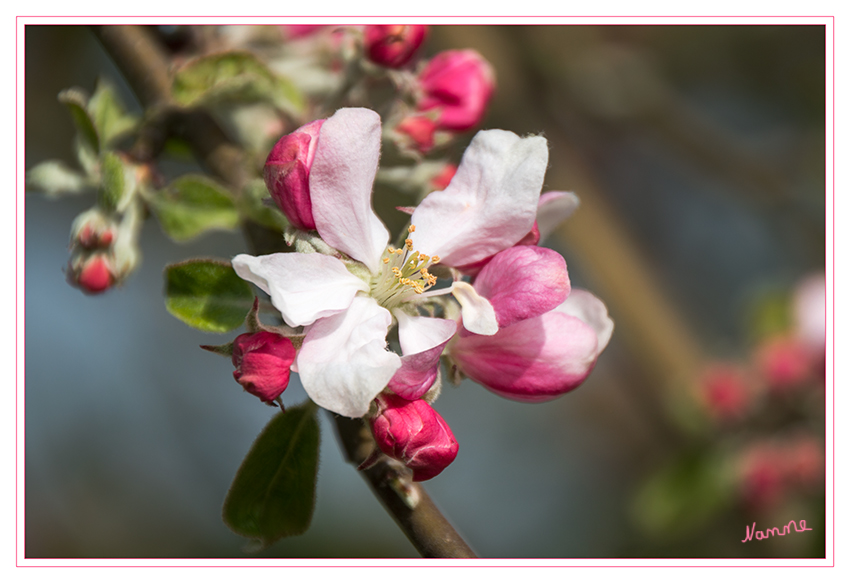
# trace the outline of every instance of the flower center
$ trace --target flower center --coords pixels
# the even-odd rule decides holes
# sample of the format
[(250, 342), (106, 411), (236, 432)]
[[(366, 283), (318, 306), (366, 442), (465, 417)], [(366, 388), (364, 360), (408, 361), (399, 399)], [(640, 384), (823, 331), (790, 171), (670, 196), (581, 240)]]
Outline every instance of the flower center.
[[(408, 238), (405, 242), (404, 247), (399, 249), (389, 246), (382, 255), (382, 272), (371, 281), (371, 295), (380, 304), (389, 310), (391, 310), (414, 295), (421, 294), (436, 283), (437, 277), (428, 272), (428, 267), (439, 262), (440, 258), (436, 256), (430, 257), (412, 249), (412, 240)], [(415, 231), (415, 226), (411, 225), (408, 229), (409, 234)]]

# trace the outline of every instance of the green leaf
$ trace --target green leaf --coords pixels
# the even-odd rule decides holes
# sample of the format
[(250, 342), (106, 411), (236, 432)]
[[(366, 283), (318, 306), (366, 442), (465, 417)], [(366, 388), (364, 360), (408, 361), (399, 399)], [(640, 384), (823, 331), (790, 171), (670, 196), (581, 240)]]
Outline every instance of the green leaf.
[(263, 549), (282, 537), (302, 534), (309, 526), (314, 508), (316, 479), (318, 466), (319, 426), (315, 415), (316, 407), (312, 402), (308, 402), (280, 413), (273, 418), (258, 437), (240, 466), (224, 503), (223, 512), (224, 523), (236, 533), (259, 541)]
[(104, 209), (112, 211), (121, 209), (129, 198), (135, 186), (132, 176), (119, 156), (112, 152), (105, 152), (101, 159), (100, 167), (101, 173), (101, 181), (98, 202)]
[(79, 89), (69, 89), (61, 92), (58, 97), (59, 101), (68, 107), (77, 130), (77, 134), (80, 147), (88, 150), (87, 155), (97, 155), (100, 151), (100, 141), (96, 127), (86, 108), (88, 99), (85, 93)]
[(90, 185), (87, 179), (79, 172), (70, 168), (61, 161), (55, 160), (49, 160), (36, 165), (26, 173), (26, 183), (27, 189), (40, 191), (50, 198), (54, 198), (64, 194), (77, 194), (87, 189)]
[(692, 532), (720, 514), (732, 503), (734, 491), (733, 473), (726, 459), (714, 452), (697, 451), (688, 453), (653, 475), (639, 488), (633, 504), (632, 513), (639, 527), (647, 533), (660, 538), (672, 538)]
[(208, 332), (226, 332), (241, 326), (253, 303), (254, 295), (249, 284), (237, 276), (229, 262), (209, 259), (193, 259), (167, 266), (164, 273), (165, 283), (166, 309), (173, 315), (191, 327)]
[(138, 122), (138, 118), (127, 114), (114, 89), (109, 83), (99, 79), (95, 92), (88, 103), (87, 110), (101, 141), (105, 145), (111, 143), (134, 128)]
[(288, 222), (280, 210), (275, 206), (269, 206), (266, 201), (271, 202), (271, 198), (264, 182), (262, 179), (256, 179), (247, 183), (243, 191), (243, 195), (239, 200), (241, 213), (252, 220), (260, 224), (270, 228), (282, 231), (288, 226)]
[(291, 83), (278, 77), (253, 55), (246, 52), (229, 52), (201, 57), (189, 62), (176, 73), (172, 88), (172, 94), (176, 102), (184, 107), (224, 102), (241, 102), (246, 103), (264, 101), (291, 111), (300, 112), (304, 106), (304, 100), (297, 88)]
[(152, 207), (166, 234), (176, 241), (186, 241), (210, 229), (232, 230), (239, 225), (239, 214), (227, 190), (212, 180), (201, 175), (186, 175), (175, 180), (152, 199)]

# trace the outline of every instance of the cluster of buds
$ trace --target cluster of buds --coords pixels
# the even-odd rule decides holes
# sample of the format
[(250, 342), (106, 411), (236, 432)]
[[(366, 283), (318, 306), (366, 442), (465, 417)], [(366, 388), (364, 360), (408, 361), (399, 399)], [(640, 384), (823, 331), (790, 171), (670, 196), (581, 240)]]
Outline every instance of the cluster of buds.
[(736, 478), (741, 497), (745, 505), (751, 508), (765, 509), (774, 507), (781, 503), (791, 492), (809, 490), (824, 482), (825, 456), (822, 444), (812, 437), (804, 435), (798, 435), (779, 439), (758, 441), (750, 444), (739, 455), (736, 465)]
[[(417, 207), (400, 209), (411, 215), (400, 247), (389, 245), (389, 232), (371, 208), (372, 185), (377, 174), (382, 132), (380, 116), (368, 109), (340, 109), (332, 117), (312, 122), (281, 138), (267, 159), (264, 176), (271, 197), (292, 226), (287, 235), (297, 252), (259, 256), (239, 255), (231, 261), (237, 274), (266, 292), (287, 326), (298, 336), (294, 351), (282, 341), (262, 349), (263, 365), (245, 376), (245, 356), (237, 366), (237, 381), (265, 401), (279, 396), (289, 379), (283, 367), (297, 371), (306, 392), (317, 405), (344, 416), (364, 419), (373, 431), (377, 456), (386, 455), (408, 466), (415, 480), (431, 479), (445, 469), (457, 456), (458, 444), (444, 419), (431, 406), (440, 389), (441, 363), (445, 360), (452, 382), (468, 376), (496, 394), (516, 401), (537, 402), (553, 399), (577, 387), (587, 378), (612, 335), (613, 325), (602, 302), (588, 292), (571, 288), (564, 257), (536, 244), (577, 207), (577, 199), (571, 193), (541, 192), (548, 159), (548, 146), (542, 137), (523, 138), (498, 129), (477, 134), (458, 167), (446, 166), (428, 179), (439, 184)], [(387, 333), (397, 325), (400, 354), (388, 350)], [(253, 347), (254, 337), (242, 340)]]
[(79, 215), (72, 224), (70, 245), (71, 255), (66, 273), (69, 283), (87, 294), (101, 294), (122, 281), (134, 270), (138, 262), (139, 254), (136, 243), (140, 221), (137, 208), (134, 206), (121, 216), (105, 211), (98, 206)]

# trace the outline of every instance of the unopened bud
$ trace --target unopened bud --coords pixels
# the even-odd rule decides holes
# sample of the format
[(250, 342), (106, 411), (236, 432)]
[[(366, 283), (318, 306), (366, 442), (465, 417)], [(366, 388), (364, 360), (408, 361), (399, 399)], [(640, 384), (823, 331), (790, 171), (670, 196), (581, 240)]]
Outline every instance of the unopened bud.
[(291, 341), (287, 338), (270, 332), (264, 331), (239, 335), (233, 342), (232, 362), (236, 369), (233, 374), (234, 378), (248, 392), (256, 396), (266, 403), (271, 403), (281, 395), (288, 386), (291, 366), (295, 358), (296, 351)]
[(437, 122), (437, 128), (454, 131), (464, 131), (472, 128), (482, 120), (495, 86), (495, 77), (491, 66), (480, 54), (473, 50), (449, 50), (438, 54), (431, 60), (419, 75), (418, 80), (423, 95), (416, 107), (421, 111), (436, 109), (440, 112)]
[(426, 116), (416, 115), (404, 119), (396, 126), (395, 131), (401, 135), (406, 144), (406, 146), (423, 154), (427, 153), (434, 147), (435, 139), (435, 132), (437, 128), (435, 121)]
[(390, 68), (400, 68), (407, 64), (424, 41), (428, 27), (421, 25), (372, 25), (365, 27), (365, 44), (366, 54), (371, 61), (379, 65)]
[(104, 253), (97, 253), (92, 255), (81, 255), (72, 260), (69, 267), (68, 278), (71, 284), (88, 294), (96, 294), (103, 293), (115, 284), (115, 278), (110, 257)]
[(316, 120), (281, 138), (273, 148), (266, 161), (264, 171), (265, 183), (273, 199), (293, 226), (301, 230), (315, 230), (316, 226), (313, 218), (309, 184), (309, 175), (317, 147), (319, 131), (325, 120)]
[(71, 245), (87, 249), (108, 248), (114, 241), (116, 234), (116, 224), (111, 220), (100, 210), (96, 208), (78, 215), (71, 228)]
[(458, 445), (448, 425), (438, 413), (424, 400), (409, 401), (398, 396), (385, 394), (377, 398), (378, 413), (370, 422), (373, 435), (380, 450), (389, 457), (400, 461), (413, 471), (413, 481), (422, 481), (435, 477), (455, 460), (458, 450)]

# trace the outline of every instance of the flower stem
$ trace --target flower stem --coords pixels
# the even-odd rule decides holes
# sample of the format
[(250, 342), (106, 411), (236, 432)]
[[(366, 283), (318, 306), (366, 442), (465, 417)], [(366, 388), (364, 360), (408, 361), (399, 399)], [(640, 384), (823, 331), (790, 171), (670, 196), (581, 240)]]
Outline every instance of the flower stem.
[[(362, 473), (374, 492), (419, 552), (426, 557), (470, 558), (476, 556), (436, 507), (424, 490), (395, 468), (386, 458)], [(144, 26), (94, 26), (92, 30), (123, 74), (145, 108), (166, 109), (171, 107), (169, 64), (167, 56), (157, 41)], [(212, 117), (200, 109), (163, 116), (165, 131), (181, 135), (189, 142), (195, 154), (208, 170), (238, 194), (246, 181), (242, 151), (230, 142)], [(350, 462), (359, 465), (371, 451), (371, 437), (361, 421), (336, 417), (337, 434)], [(272, 246), (284, 247), (283, 239), (277, 236), (272, 244), (259, 225), (248, 224), (244, 230), (253, 253), (266, 253), (283, 250)], [(157, 143), (164, 143), (164, 136), (157, 136)], [(157, 148), (147, 148), (145, 152), (156, 152)]]

